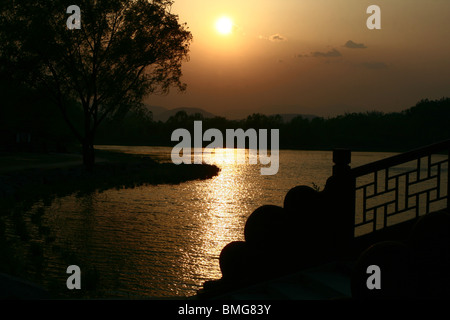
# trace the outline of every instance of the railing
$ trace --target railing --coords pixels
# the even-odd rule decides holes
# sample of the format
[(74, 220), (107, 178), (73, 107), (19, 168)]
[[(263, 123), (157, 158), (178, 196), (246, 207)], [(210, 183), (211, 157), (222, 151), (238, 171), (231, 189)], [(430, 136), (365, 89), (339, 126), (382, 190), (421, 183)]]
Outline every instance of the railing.
[(413, 219), (433, 211), (449, 208), (450, 199), (449, 194), (450, 184), (449, 171), (450, 140), (442, 142), (361, 166), (349, 170), (354, 186), (354, 211), (355, 222), (354, 229), (354, 237), (367, 233), (382, 229), (395, 224)]
[[(283, 208), (276, 206), (263, 206), (254, 211), (247, 220), (245, 228), (245, 241), (234, 241), (223, 248), (219, 259), (224, 283), (241, 284), (247, 281), (260, 281), (260, 278), (268, 278), (334, 259), (360, 253), (361, 246), (385, 238), (389, 234), (409, 228), (409, 224), (399, 226), (402, 228), (388, 228), (404, 221), (410, 221), (431, 212), (449, 208), (450, 179), (449, 174), (450, 140), (442, 142), (354, 168), (350, 168), (351, 158), (351, 151), (347, 149), (337, 149), (333, 151), (333, 174), (327, 181), (324, 190), (318, 191), (306, 186), (299, 186), (290, 190), (286, 196)], [(359, 242), (354, 240), (364, 234), (370, 234), (367, 238), (361, 237)], [(373, 233), (387, 228), (388, 232)]]

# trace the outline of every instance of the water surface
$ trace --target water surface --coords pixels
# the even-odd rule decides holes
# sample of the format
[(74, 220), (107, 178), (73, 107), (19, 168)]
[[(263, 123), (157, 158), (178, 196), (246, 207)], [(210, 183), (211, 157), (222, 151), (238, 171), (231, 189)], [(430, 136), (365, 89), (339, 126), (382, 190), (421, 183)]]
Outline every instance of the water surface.
[[(255, 209), (264, 204), (283, 205), (284, 196), (293, 186), (304, 185), (322, 189), (332, 170), (332, 152), (322, 151), (302, 151), (280, 150), (279, 173), (272, 176), (260, 175), (260, 165), (236, 164), (233, 157), (227, 157), (224, 150), (218, 150), (214, 159), (222, 171), (213, 179), (192, 181), (175, 185), (141, 186), (133, 189), (109, 190), (79, 197), (74, 195), (60, 198), (48, 205), (38, 204), (46, 211), (43, 216), (44, 224), (50, 226), (54, 235), (54, 241), (45, 253), (47, 264), (44, 273), (45, 277), (59, 277), (65, 282), (67, 261), (86, 269), (97, 271), (96, 286), (100, 297), (182, 297), (194, 295), (206, 280), (219, 279), (221, 275), (218, 258), (223, 247), (230, 242), (244, 239), (243, 230), (247, 218)], [(114, 147), (98, 146), (103, 149), (112, 149), (158, 157), (163, 161), (168, 161), (171, 148), (159, 147)], [(394, 155), (389, 153), (354, 152), (352, 156), (352, 167)], [(64, 260), (59, 259), (61, 252), (71, 252)]]

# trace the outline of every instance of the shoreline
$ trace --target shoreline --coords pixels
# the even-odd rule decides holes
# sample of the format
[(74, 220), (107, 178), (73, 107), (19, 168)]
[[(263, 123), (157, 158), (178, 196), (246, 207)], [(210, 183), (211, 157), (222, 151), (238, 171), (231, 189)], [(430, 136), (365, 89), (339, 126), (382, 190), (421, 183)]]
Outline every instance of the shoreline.
[[(406, 152), (412, 150), (409, 148), (400, 148), (384, 149), (373, 147), (363, 147), (365, 148), (358, 147), (340, 146), (320, 147), (302, 148), (286, 147), (280, 146), (278, 150), (283, 151), (327, 151), (331, 152), (333, 149), (338, 148), (336, 149), (342, 148), (349, 149), (353, 152), (362, 152), (397, 153), (401, 153)], [(173, 148), (173, 145), (151, 144), (147, 145), (137, 144), (117, 144), (109, 143), (111, 144), (104, 143), (106, 144), (100, 144), (97, 146), (108, 147), (146, 147), (159, 148), (157, 147), (164, 148)], [(206, 145), (202, 147), (202, 148), (206, 148)], [(223, 148), (226, 149), (226, 147)]]
[(102, 152), (103, 156), (107, 155), (106, 159), (96, 162), (93, 173), (86, 172), (82, 165), (71, 162), (50, 164), (13, 170), (4, 170), (0, 172), (0, 196), (4, 201), (38, 200), (42, 198), (52, 198), (77, 193), (83, 194), (115, 188), (132, 188), (144, 185), (177, 184), (189, 181), (209, 179), (219, 174), (220, 168), (214, 165), (205, 164), (177, 165), (170, 163), (160, 163), (148, 157), (142, 157), (130, 154), (110, 152)]

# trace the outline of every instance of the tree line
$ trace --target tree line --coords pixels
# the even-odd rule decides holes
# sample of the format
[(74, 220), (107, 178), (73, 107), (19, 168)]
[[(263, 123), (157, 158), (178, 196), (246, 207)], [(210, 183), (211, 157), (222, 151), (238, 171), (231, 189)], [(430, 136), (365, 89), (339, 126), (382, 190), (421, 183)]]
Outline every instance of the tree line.
[[(172, 132), (179, 128), (186, 128), (193, 134), (193, 121), (202, 121), (203, 132), (210, 128), (217, 128), (225, 135), (226, 129), (279, 129), (281, 149), (327, 150), (342, 147), (363, 151), (405, 151), (450, 138), (450, 97), (436, 100), (423, 99), (404, 111), (387, 113), (376, 111), (349, 113), (333, 117), (304, 118), (300, 115), (287, 122), (279, 115), (252, 114), (241, 120), (231, 120), (221, 117), (206, 118), (201, 114), (188, 114), (184, 111), (180, 111), (165, 122), (153, 120), (152, 113), (142, 105), (133, 107), (125, 114), (105, 120), (104, 124), (99, 128), (95, 140), (95, 144), (162, 146), (174, 146), (177, 142), (171, 140)], [(65, 124), (61, 116), (47, 99), (32, 89), (25, 87), (12, 87), (3, 82), (0, 86), (0, 92), (4, 108), (0, 108), (0, 146), (4, 148), (16, 140), (16, 134), (22, 132), (31, 133), (33, 139), (41, 142), (36, 151), (64, 151), (79, 143)], [(82, 130), (83, 116), (82, 107), (73, 102), (68, 111), (75, 124)], [(52, 144), (60, 148), (48, 149)]]
[(240, 120), (229, 120), (223, 117), (204, 118), (202, 114), (188, 114), (184, 111), (180, 111), (165, 122), (153, 121), (151, 112), (143, 108), (132, 110), (124, 118), (109, 121), (100, 129), (96, 140), (97, 144), (174, 146), (176, 142), (171, 141), (171, 133), (178, 128), (186, 128), (193, 134), (193, 121), (202, 121), (203, 131), (212, 128), (220, 129), (225, 136), (225, 129), (279, 129), (280, 137), (280, 149), (291, 149), (326, 150), (342, 147), (363, 151), (405, 151), (450, 138), (450, 98), (443, 98), (436, 100), (423, 99), (414, 106), (400, 112), (385, 113), (377, 111), (354, 113), (348, 113), (334, 117), (317, 117), (310, 120), (299, 115), (286, 123), (280, 115), (269, 116), (257, 113)]

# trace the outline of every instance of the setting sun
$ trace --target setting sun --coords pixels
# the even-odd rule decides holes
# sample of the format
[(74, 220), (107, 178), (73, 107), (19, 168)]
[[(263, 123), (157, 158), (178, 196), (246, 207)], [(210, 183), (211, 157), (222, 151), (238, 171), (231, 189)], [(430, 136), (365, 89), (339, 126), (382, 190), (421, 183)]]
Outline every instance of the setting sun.
[(233, 24), (232, 20), (230, 18), (226, 17), (221, 17), (223, 18), (218, 19), (216, 23), (216, 29), (220, 34), (227, 35), (231, 33), (232, 32)]

